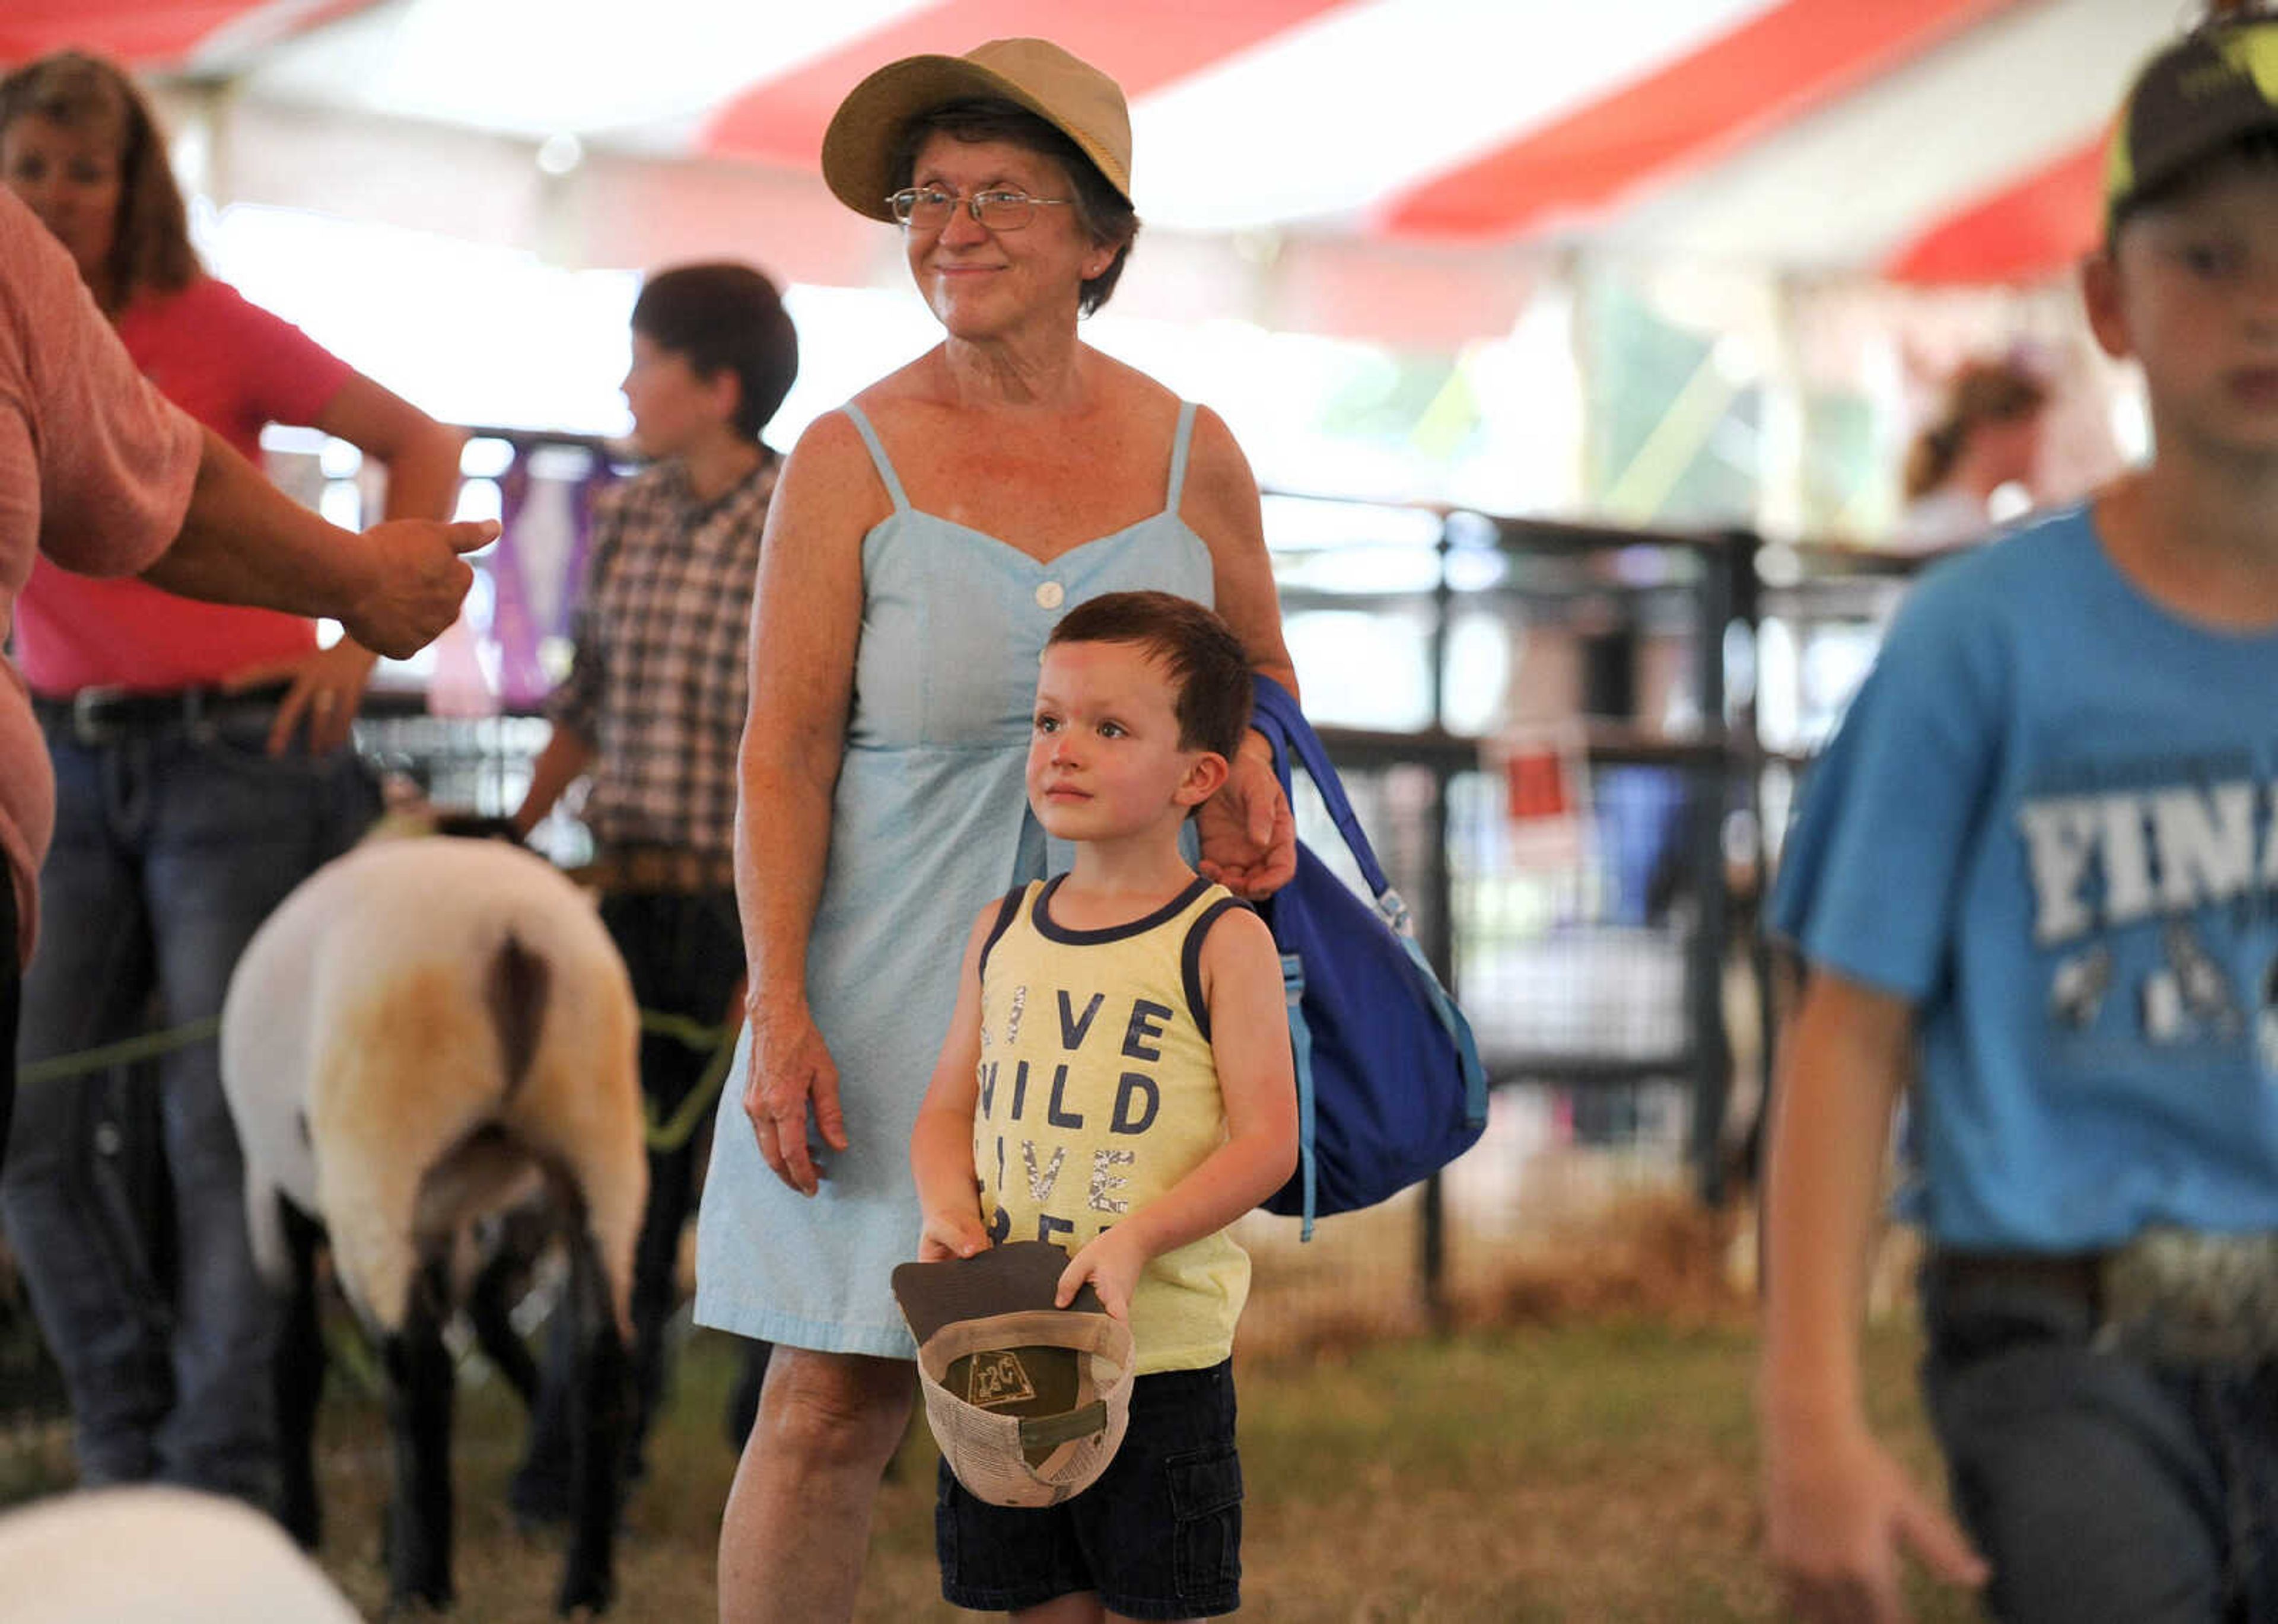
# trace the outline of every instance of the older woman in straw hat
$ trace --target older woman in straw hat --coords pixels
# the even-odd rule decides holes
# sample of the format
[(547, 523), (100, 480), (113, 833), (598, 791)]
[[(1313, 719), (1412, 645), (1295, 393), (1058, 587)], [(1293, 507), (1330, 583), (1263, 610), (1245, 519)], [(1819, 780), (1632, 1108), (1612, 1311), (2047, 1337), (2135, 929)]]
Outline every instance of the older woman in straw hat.
[[(874, 72), (844, 101), (824, 141), (825, 178), (850, 208), (902, 227), (910, 271), (945, 333), (941, 344), (811, 427), (784, 468), (763, 546), (739, 822), (738, 886), (752, 975), (741, 1113), (724, 1107), (699, 1224), (698, 1319), (778, 1346), (725, 1517), (720, 1568), (722, 1619), (845, 1617), (853, 1606), (876, 1482), (910, 1414), (913, 1348), (889, 1292), (891, 1265), (913, 1254), (920, 1219), (906, 1155), (915, 1109), (951, 1011), (963, 936), (982, 903), (1058, 865), (1025, 805), (1022, 777), (1036, 670), (1048, 632), (1066, 607), (1109, 591), (1159, 588), (1214, 606), (1242, 637), (1256, 668), (1291, 682), (1255, 484), (1242, 455), (1219, 420), (1079, 340), (1078, 320), (1110, 296), (1135, 238), (1128, 115), (1120, 88), (1097, 71), (1041, 40), (1005, 40), (954, 57), (912, 57)], [(1294, 871), (1294, 835), (1261, 739), (1252, 735), (1228, 785), (1200, 819), (1201, 866), (1241, 893), (1265, 895)]]

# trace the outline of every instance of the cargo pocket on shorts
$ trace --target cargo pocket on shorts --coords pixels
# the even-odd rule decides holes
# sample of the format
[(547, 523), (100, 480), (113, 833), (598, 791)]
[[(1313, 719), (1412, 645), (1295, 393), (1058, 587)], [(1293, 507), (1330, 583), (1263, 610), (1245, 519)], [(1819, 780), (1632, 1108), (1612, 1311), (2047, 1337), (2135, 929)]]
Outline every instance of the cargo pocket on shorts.
[(1228, 1590), (1238, 1584), (1241, 1507), (1243, 1493), (1238, 1454), (1231, 1446), (1220, 1446), (1168, 1458), (1166, 1467), (1174, 1521), (1174, 1575), (1181, 1599), (1191, 1597), (1200, 1600)]

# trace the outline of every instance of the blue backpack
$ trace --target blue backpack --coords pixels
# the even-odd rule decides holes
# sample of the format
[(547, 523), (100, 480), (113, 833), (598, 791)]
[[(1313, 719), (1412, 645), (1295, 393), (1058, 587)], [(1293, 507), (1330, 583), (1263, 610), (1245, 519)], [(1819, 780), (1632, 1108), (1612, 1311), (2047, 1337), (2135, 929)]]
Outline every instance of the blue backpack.
[(1316, 1216), (1372, 1206), (1437, 1170), (1475, 1143), (1486, 1125), (1488, 1090), (1471, 1026), (1435, 976), (1414, 937), (1407, 906), (1389, 885), (1318, 737), (1287, 690), (1262, 675), (1256, 679), (1253, 723), (1274, 746), (1277, 775), (1288, 793), (1294, 758), (1305, 767), (1376, 901), (1373, 909), (1300, 842), (1296, 876), (1257, 906), (1281, 953), (1300, 1105), (1300, 1164), (1288, 1184), (1261, 1205), (1268, 1211), (1303, 1218), (1302, 1238), (1310, 1239)]

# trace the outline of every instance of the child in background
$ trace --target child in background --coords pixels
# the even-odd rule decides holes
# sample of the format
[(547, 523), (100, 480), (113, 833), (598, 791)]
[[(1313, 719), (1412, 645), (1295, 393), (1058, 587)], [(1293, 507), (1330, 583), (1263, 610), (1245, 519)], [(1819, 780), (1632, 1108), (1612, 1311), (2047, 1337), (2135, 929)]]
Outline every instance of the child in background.
[[(1296, 1166), (1298, 1118), (1279, 957), (1264, 922), (1225, 889), (1195, 875), (1178, 847), (1186, 817), (1219, 787), (1247, 724), (1252, 676), (1240, 641), (1206, 608), (1163, 592), (1120, 592), (1081, 604), (1055, 627), (1042, 664), (1026, 778), (1029, 804), (1047, 833), (1076, 846), (1069, 872), (1017, 889), (975, 919), (951, 1029), (916, 1121), (911, 1153), (924, 1216), (921, 1260), (970, 1256), (999, 1241), (1043, 1239), (1072, 1254), (1059, 1290), (1064, 1306), (1089, 1279), (1109, 1313), (1130, 1324), (1138, 1356), (1128, 1430), (1113, 1462), (1090, 1488), (1055, 1508), (1006, 1508), (979, 1502), (943, 1466), (938, 1536), (945, 1597), (955, 1605), (1058, 1621), (1211, 1616), (1238, 1607), (1240, 1493), (1229, 1351), (1249, 1281), (1249, 1259), (1225, 1229), (1282, 1185)], [(1199, 1509), (1199, 1521), (1172, 1522), (1172, 1504)], [(1200, 1564), (1176, 1559), (1174, 1539), (1205, 1556)]]
[[(762, 533), (782, 460), (761, 438), (798, 375), (798, 335), (772, 281), (748, 264), (725, 262), (676, 265), (647, 277), (631, 315), (631, 364), (621, 386), (634, 421), (633, 442), (652, 465), (597, 501), (591, 556), (577, 606), (572, 668), (547, 705), (553, 728), (514, 822), (528, 835), (577, 778), (592, 777), (583, 815), (597, 846), (589, 881), (601, 893), (600, 914), (626, 962), (641, 1008), (713, 1026), (739, 1008), (744, 966), (733, 870), (738, 753), (746, 702), (748, 630)], [(633, 1292), (634, 1464), (669, 1385), (666, 1323), (678, 1304), (679, 1238), (696, 1201), (701, 1138), (651, 1151), (648, 1204), (636, 1256)], [(528, 1452), (509, 1491), (516, 1513), (529, 1522), (555, 1521), (570, 1513), (574, 1413), (568, 1388), (573, 1335), (565, 1315), (554, 1328)], [(710, 1056), (669, 1033), (650, 1032), (642, 1038), (641, 1083), (654, 1120), (669, 1122), (702, 1080)]]
[[(1785, 852), (1772, 915), (1813, 972), (1785, 1049), (1768, 1190), (1767, 1314), (1761, 1394), (1769, 1545), (1797, 1613), (1811, 1620), (1903, 1619), (1902, 1552), (1948, 1582), (1984, 1586), (1995, 1617), (2077, 1624), (2278, 1618), (2278, 16), (2222, 17), (2155, 57), (2137, 78), (2114, 138), (2106, 245), (2083, 268), (2086, 308), (2101, 344), (2142, 363), (2157, 440), (2152, 461), (2095, 499), (1931, 570), (1911, 597), (1812, 782)], [(1858, 1351), (1864, 1272), (1892, 1105), (1918, 1065), (1910, 1199), (1924, 1231), (1925, 1392), (1967, 1538), (1907, 1477), (1868, 1428)]]

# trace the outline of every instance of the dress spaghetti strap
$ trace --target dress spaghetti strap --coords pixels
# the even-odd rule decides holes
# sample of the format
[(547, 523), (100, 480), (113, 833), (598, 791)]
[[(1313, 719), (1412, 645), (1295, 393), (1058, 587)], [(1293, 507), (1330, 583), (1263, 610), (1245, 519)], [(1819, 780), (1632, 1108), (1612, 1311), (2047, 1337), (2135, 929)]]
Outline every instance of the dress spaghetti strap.
[(1189, 460), (1192, 429), (1196, 408), (1195, 402), (1181, 400), (1175, 434), (1165, 512), (1175, 519), (1179, 511)]
[[(841, 408), (856, 428), (866, 444), (876, 470), (898, 511), (908, 511), (910, 506), (896, 472), (872, 423), (860, 407), (850, 400)], [(1184, 460), (1183, 424), (1180, 447), (1174, 454), (1173, 487), (1175, 493)]]

